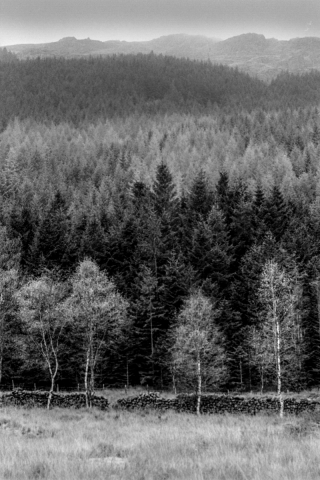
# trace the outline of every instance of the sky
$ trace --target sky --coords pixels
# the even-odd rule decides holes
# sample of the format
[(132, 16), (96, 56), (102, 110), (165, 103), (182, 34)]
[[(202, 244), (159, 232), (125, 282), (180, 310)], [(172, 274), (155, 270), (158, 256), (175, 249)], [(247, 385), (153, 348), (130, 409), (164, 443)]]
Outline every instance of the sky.
[(79, 39), (88, 38), (105, 41), (112, 40), (141, 41), (176, 33), (199, 35), (224, 39), (244, 33), (261, 33), (267, 38), (276, 38), (280, 40), (286, 40), (297, 37), (314, 36), (320, 37), (320, 0), (0, 0), (0, 46), (24, 43), (42, 43), (53, 42), (67, 36), (73, 36)]

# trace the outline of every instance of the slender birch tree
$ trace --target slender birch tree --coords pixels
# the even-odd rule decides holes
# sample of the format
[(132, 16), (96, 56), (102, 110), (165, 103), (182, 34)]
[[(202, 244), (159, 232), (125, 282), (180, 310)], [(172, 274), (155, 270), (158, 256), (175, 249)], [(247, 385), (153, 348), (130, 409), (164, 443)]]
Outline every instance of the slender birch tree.
[[(264, 360), (269, 361), (273, 357), (275, 368), (277, 383), (277, 390), (280, 406), (280, 417), (283, 417), (284, 409), (284, 403), (282, 393), (283, 384), (290, 374), (293, 368), (297, 370), (301, 367), (301, 360), (303, 353), (303, 341), (301, 333), (300, 318), (299, 311), (300, 291), (296, 275), (292, 272), (289, 274), (273, 260), (266, 262), (262, 272), (259, 293), (262, 308), (261, 315), (264, 323), (261, 336), (259, 349), (265, 349)], [(273, 356), (268, 356), (267, 351), (271, 353), (273, 349)]]
[(44, 275), (37, 279), (30, 281), (21, 288), (17, 293), (17, 299), (20, 306), (20, 314), (30, 338), (42, 356), (44, 360), (50, 375), (51, 383), (48, 397), (47, 408), (50, 408), (51, 402), (59, 367), (59, 353), (61, 336), (67, 322), (67, 317), (64, 313), (62, 307), (65, 294), (65, 288), (63, 284), (55, 281), (49, 277)]
[(96, 366), (100, 359), (103, 352), (108, 348), (112, 348), (122, 335), (124, 329), (127, 325), (127, 303), (117, 291), (113, 282), (101, 271), (96, 263), (88, 259), (80, 263), (72, 280), (72, 292), (65, 305), (70, 317), (78, 323), (78, 327), (81, 331), (84, 344), (85, 366), (85, 371), (84, 375), (86, 398), (86, 404), (88, 408), (92, 408), (92, 398), (94, 394)]
[(217, 386), (226, 373), (225, 358), (221, 334), (215, 323), (216, 318), (219, 313), (208, 298), (207, 298), (199, 291), (190, 296), (186, 301), (177, 319), (177, 324), (173, 333), (174, 342), (172, 350), (172, 363), (175, 369), (179, 369), (179, 372), (196, 380), (197, 390), (197, 405), (196, 410), (198, 415), (200, 415), (202, 388), (203, 380), (214, 382)]

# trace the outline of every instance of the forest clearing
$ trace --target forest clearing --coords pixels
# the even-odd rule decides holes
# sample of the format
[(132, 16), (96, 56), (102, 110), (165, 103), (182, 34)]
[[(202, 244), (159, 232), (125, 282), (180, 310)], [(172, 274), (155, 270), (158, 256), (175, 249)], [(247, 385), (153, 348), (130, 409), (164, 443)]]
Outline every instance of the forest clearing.
[(240, 416), (226, 415), (200, 416), (172, 413), (160, 414), (149, 411), (135, 413), (111, 411), (54, 409), (47, 411), (39, 409), (26, 410), (11, 407), (2, 409), (0, 413), (0, 478), (19, 480), (35, 479), (84, 480), (116, 479), (147, 480), (192, 479), (241, 480), (266, 479), (300, 480), (318, 479), (320, 474), (319, 456), (320, 438), (316, 423), (311, 417), (289, 417), (281, 419), (277, 416)]

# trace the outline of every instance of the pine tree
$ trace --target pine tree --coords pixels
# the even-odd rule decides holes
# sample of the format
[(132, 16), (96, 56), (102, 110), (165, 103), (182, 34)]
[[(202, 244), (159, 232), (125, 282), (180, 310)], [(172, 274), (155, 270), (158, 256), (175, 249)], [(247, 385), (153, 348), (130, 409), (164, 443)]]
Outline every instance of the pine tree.
[(271, 196), (268, 200), (266, 206), (266, 212), (264, 220), (268, 228), (272, 233), (277, 242), (281, 239), (289, 225), (291, 212), (289, 207), (285, 201), (282, 194), (280, 190), (277, 186), (274, 186)]
[(153, 184), (153, 202), (155, 210), (157, 216), (161, 217), (167, 212), (173, 212), (177, 208), (178, 204), (177, 196), (175, 186), (173, 182), (172, 176), (166, 164), (163, 162), (158, 165), (156, 172), (156, 176), (155, 180)]
[(156, 177), (153, 185), (152, 208), (158, 220), (159, 221), (153, 220), (153, 214), (150, 215), (150, 219), (153, 223), (157, 223), (159, 227), (162, 246), (162, 251), (159, 258), (159, 275), (164, 273), (164, 267), (167, 260), (169, 251), (178, 249), (177, 238), (177, 234), (179, 218), (179, 202), (177, 197), (176, 188), (173, 181), (172, 176), (166, 164), (162, 162), (157, 166)]
[(33, 260), (31, 257), (31, 250), (34, 239), (37, 226), (35, 221), (34, 216), (28, 206), (24, 206), (20, 211), (18, 208), (14, 209), (10, 218), (10, 222), (9, 231), (12, 232), (12, 236), (20, 242), (21, 248), (21, 253), (20, 264), (24, 272), (28, 272), (32, 271), (33, 265), (32, 267)]
[(128, 298), (132, 296), (132, 286), (138, 272), (141, 259), (138, 247), (139, 235), (137, 220), (133, 215), (129, 215), (124, 219), (113, 223), (106, 236), (105, 252), (105, 256), (101, 264), (101, 268), (106, 271), (114, 280), (121, 293), (127, 296)]
[(16, 348), (15, 343), (15, 335), (17, 328), (17, 320), (16, 316), (17, 306), (17, 302), (15, 296), (18, 289), (18, 271), (16, 268), (6, 269), (2, 267), (0, 270), (0, 384), (4, 376), (12, 363), (12, 362)]
[(229, 178), (227, 172), (221, 172), (216, 188), (217, 202), (219, 207), (224, 214), (226, 219), (227, 225), (229, 226), (231, 219), (231, 215), (230, 206), (232, 194), (229, 184)]
[(265, 214), (265, 205), (266, 201), (264, 193), (262, 188), (260, 184), (258, 184), (255, 194), (254, 200), (252, 204), (251, 213), (251, 221), (252, 235), (255, 241), (259, 241), (263, 238), (267, 231), (267, 227), (264, 220)]
[(165, 274), (162, 280), (162, 288), (159, 294), (160, 302), (163, 306), (165, 313), (166, 325), (166, 329), (169, 329), (172, 325), (173, 320), (179, 312), (183, 302), (191, 290), (197, 282), (198, 276), (192, 267), (186, 263), (186, 261), (182, 255), (171, 252), (165, 268)]
[(152, 270), (146, 266), (142, 266), (140, 271), (136, 278), (133, 288), (135, 293), (130, 306), (130, 315), (133, 325), (133, 361), (135, 372), (135, 377), (138, 382), (144, 384), (155, 384), (157, 380), (159, 363), (159, 354), (158, 347), (165, 336), (167, 328), (168, 328), (163, 306), (160, 302), (159, 297), (159, 285), (157, 279)]
[(194, 220), (206, 220), (209, 213), (212, 207), (213, 203), (213, 194), (210, 190), (208, 184), (205, 174), (201, 169), (193, 181), (190, 192), (188, 198), (189, 203), (190, 215), (196, 219)]
[(33, 267), (35, 272), (42, 270), (44, 268), (52, 269), (57, 268), (63, 268), (64, 258), (66, 250), (66, 204), (60, 192), (57, 192), (48, 210), (40, 222), (40, 224), (35, 236), (32, 248), (33, 260), (32, 258)]
[[(227, 285), (230, 280), (231, 273), (232, 253), (233, 250), (230, 244), (230, 240), (223, 213), (218, 208), (213, 207), (208, 217), (207, 222), (199, 222), (193, 233), (193, 245), (190, 254), (191, 265), (198, 274), (198, 278), (201, 282), (202, 287), (208, 296), (209, 294), (208, 288), (213, 288), (214, 292), (216, 284), (221, 292)], [(207, 287), (203, 286), (207, 283)]]

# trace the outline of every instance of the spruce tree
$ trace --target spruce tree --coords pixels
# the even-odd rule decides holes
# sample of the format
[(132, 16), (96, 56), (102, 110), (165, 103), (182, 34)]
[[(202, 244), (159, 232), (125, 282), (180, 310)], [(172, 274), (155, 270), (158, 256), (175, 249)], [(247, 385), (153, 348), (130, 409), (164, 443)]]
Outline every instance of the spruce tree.
[(193, 233), (193, 245), (190, 254), (191, 265), (198, 274), (198, 279), (202, 282), (202, 287), (208, 296), (209, 293), (204, 287), (205, 283), (209, 289), (214, 288), (216, 284), (221, 292), (226, 287), (230, 279), (231, 272), (230, 270), (232, 259), (232, 247), (230, 244), (230, 239), (222, 212), (218, 208), (213, 207), (208, 217), (207, 223), (206, 221), (199, 222)]
[(201, 219), (205, 221), (211, 209), (213, 202), (213, 192), (210, 191), (206, 177), (204, 172), (201, 169), (196, 176), (192, 184), (188, 199), (189, 201), (189, 207), (191, 216), (196, 218), (195, 220)]
[(47, 212), (45, 212), (44, 217), (41, 219), (39, 227), (36, 233), (32, 248), (34, 272), (37, 272), (44, 268), (52, 269), (57, 268), (62, 268), (63, 266), (64, 255), (66, 251), (66, 204), (60, 192), (57, 192)]
[(132, 354), (133, 374), (136, 381), (142, 384), (155, 385), (159, 376), (159, 347), (162, 341), (165, 337), (167, 326), (167, 319), (164, 314), (164, 309), (159, 299), (159, 285), (156, 277), (151, 269), (146, 266), (142, 266), (135, 280), (133, 287), (134, 295), (131, 301), (129, 313), (133, 326), (133, 347)]
[(289, 225), (291, 212), (289, 206), (285, 201), (279, 187), (274, 186), (271, 196), (266, 203), (266, 212), (264, 220), (268, 228), (272, 233), (277, 242), (281, 239)]
[(157, 216), (162, 217), (165, 212), (169, 212), (173, 214), (178, 205), (176, 190), (175, 186), (173, 182), (172, 176), (167, 165), (162, 161), (158, 166), (156, 172), (156, 176), (155, 180), (153, 184), (153, 202), (155, 210)]

